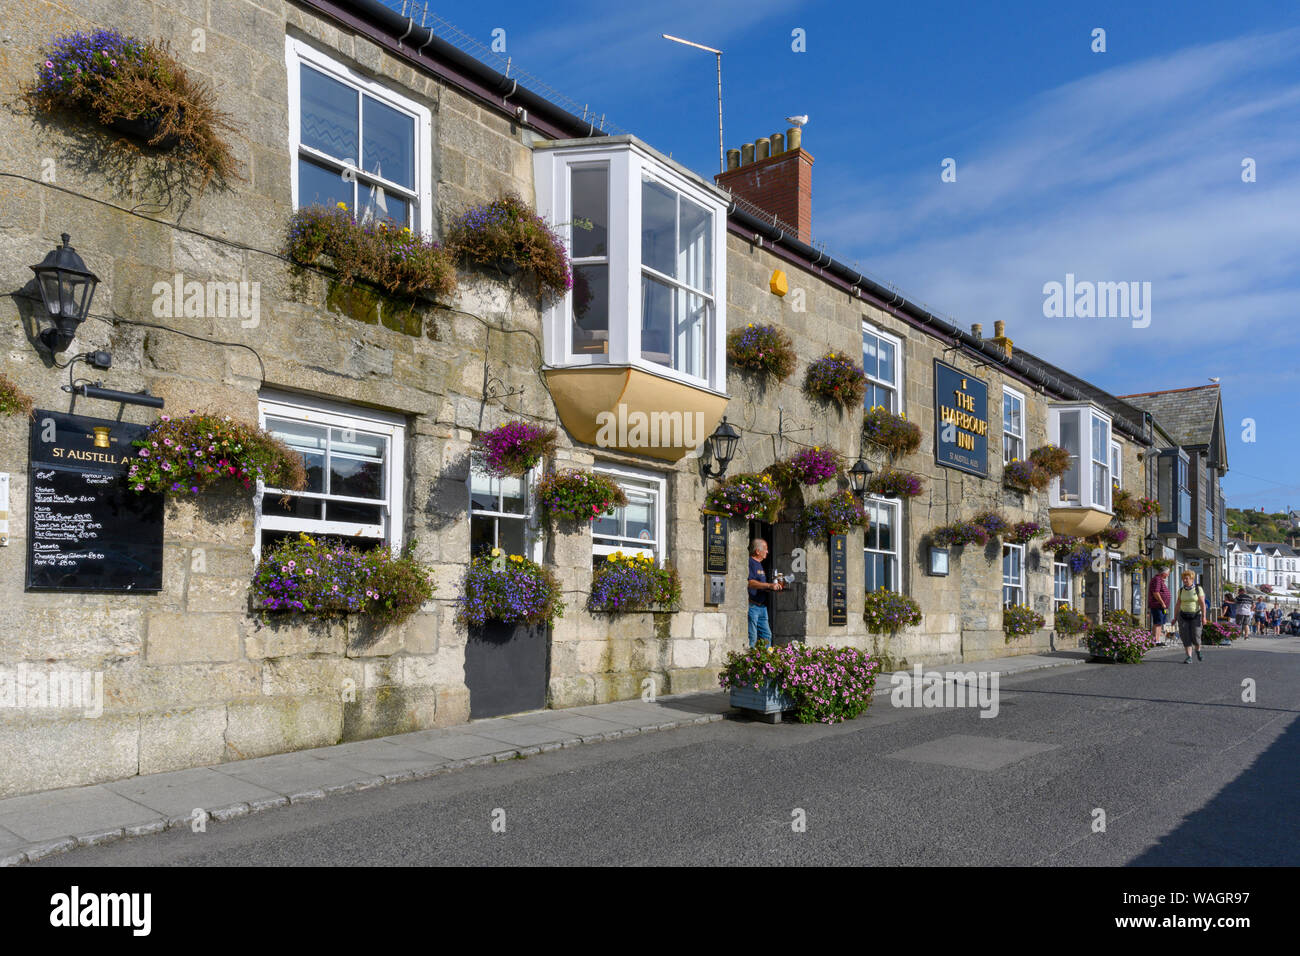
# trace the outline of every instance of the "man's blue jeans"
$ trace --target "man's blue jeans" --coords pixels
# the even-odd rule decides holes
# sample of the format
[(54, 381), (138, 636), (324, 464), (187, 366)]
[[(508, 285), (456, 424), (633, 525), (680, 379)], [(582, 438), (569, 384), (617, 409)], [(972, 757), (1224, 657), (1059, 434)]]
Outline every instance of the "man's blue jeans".
[(748, 631), (749, 643), (751, 647), (755, 646), (758, 639), (763, 639), (770, 647), (772, 640), (772, 636), (768, 620), (768, 611), (766, 606), (761, 604), (750, 604), (748, 610)]

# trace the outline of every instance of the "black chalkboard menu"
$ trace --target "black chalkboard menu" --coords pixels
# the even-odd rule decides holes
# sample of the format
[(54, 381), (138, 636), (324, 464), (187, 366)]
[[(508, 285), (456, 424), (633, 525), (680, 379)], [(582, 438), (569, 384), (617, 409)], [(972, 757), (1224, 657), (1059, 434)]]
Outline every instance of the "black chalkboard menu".
[(839, 533), (830, 535), (830, 590), (829, 601), (830, 615), (829, 624), (834, 625), (847, 625), (847, 567), (846, 534)]
[(162, 557), (163, 503), (161, 494), (133, 491), (128, 487), (126, 474), (136, 450), (131, 443), (147, 432), (145, 426), (37, 409), (31, 424), (30, 452), (27, 586), (29, 590), (157, 591), (162, 589)]
[(705, 515), (705, 574), (723, 574), (727, 573), (728, 547), (726, 518), (716, 515)]

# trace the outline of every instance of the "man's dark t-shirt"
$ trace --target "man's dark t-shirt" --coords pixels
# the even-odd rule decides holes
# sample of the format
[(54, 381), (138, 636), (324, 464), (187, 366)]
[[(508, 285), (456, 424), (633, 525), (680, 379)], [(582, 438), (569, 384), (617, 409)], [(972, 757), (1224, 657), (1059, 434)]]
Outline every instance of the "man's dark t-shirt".
[[(761, 562), (751, 555), (749, 559), (749, 567), (748, 580), (766, 582), (767, 580), (765, 571)], [(749, 600), (751, 604), (765, 604), (765, 600), (762, 596), (762, 592), (756, 588), (748, 587)]]

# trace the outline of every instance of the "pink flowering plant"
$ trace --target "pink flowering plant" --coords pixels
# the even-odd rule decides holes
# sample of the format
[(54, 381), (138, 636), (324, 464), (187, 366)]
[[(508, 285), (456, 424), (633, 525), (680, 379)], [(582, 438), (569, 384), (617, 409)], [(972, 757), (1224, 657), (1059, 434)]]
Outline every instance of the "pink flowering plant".
[(357, 223), (347, 205), (341, 202), (334, 207), (315, 205), (300, 208), (290, 217), (284, 253), (297, 267), (316, 267), (324, 263), (332, 268), (340, 285), (347, 286), (361, 279), (387, 292), (412, 298), (445, 299), (455, 291), (457, 284), (454, 261), (441, 244), (388, 220)]
[(920, 426), (908, 421), (904, 413), (895, 413), (882, 406), (875, 406), (864, 413), (863, 435), (865, 439), (883, 447), (895, 454), (912, 454), (920, 448), (922, 437)]
[(707, 496), (704, 511), (725, 514), (732, 518), (745, 519), (774, 520), (782, 505), (782, 496), (771, 476), (764, 474), (738, 474), (727, 479), (716, 486)]
[(1093, 536), (1093, 540), (1097, 543), (1116, 548), (1122, 546), (1128, 537), (1129, 533), (1125, 528), (1112, 524), (1101, 530), (1097, 535)]
[(800, 451), (787, 460), (790, 475), (801, 484), (821, 486), (838, 475), (841, 461), (839, 454), (832, 449), (815, 446)]
[(430, 599), (436, 589), (429, 569), (407, 556), (394, 556), (387, 547), (364, 551), (339, 542), (302, 535), (286, 539), (265, 550), (255, 570), (251, 589), (254, 608), (264, 612), (295, 612), (309, 617), (326, 618), (355, 613), (365, 614), (383, 626), (402, 622)]
[(734, 329), (728, 333), (726, 351), (729, 363), (734, 367), (764, 374), (778, 381), (785, 381), (793, 372), (796, 365), (796, 357), (792, 341), (785, 331), (773, 325), (756, 325), (750, 322), (746, 327)]
[(499, 548), (495, 548), (472, 559), (462, 580), (461, 592), (457, 599), (456, 621), (469, 626), (483, 626), (492, 620), (508, 624), (549, 625), (562, 616), (565, 607), (559, 582), (553, 571), (521, 555), (507, 555)]
[(1141, 662), (1144, 653), (1157, 645), (1157, 638), (1153, 637), (1149, 628), (1116, 622), (1106, 622), (1093, 626), (1088, 633), (1088, 647), (1091, 654), (1097, 658), (1122, 663), (1136, 664)]
[(1202, 643), (1212, 645), (1222, 645), (1229, 644), (1241, 637), (1241, 629), (1235, 624), (1222, 621), (1208, 621), (1202, 629)]
[(884, 468), (871, 475), (867, 483), (867, 491), (872, 494), (888, 497), (902, 497), (909, 498), (918, 496), (924, 492), (924, 480), (921, 476), (908, 472), (891, 468)]
[(574, 468), (561, 471), (547, 476), (538, 483), (536, 494), (539, 506), (548, 523), (558, 519), (578, 521), (593, 521), (599, 517), (613, 512), (616, 507), (627, 505), (626, 495), (610, 477), (587, 470)]
[(181, 417), (161, 416), (142, 438), (133, 442), (137, 450), (128, 471), (128, 484), (133, 491), (193, 494), (219, 486), (237, 486), (250, 490), (259, 480), (266, 486), (287, 491), (301, 490), (307, 484), (303, 458), (268, 432), (252, 424), (213, 414), (191, 412)]
[(1024, 545), (1040, 537), (1045, 537), (1049, 532), (1038, 523), (1033, 521), (1015, 523), (1002, 537), (1004, 542), (1008, 543)]
[(987, 531), (983, 526), (970, 521), (958, 521), (951, 524), (934, 529), (932, 533), (932, 540), (935, 545), (942, 547), (957, 547), (969, 544), (985, 545), (989, 536)]
[(470, 207), (448, 225), (446, 232), (448, 248), (454, 256), (481, 266), (524, 270), (536, 279), (544, 296), (550, 299), (562, 298), (573, 286), (573, 277), (565, 241), (517, 195), (509, 194), (496, 200)]
[(556, 429), (520, 421), (512, 421), (477, 436), (482, 465), (487, 472), (497, 477), (520, 477), (540, 463), (543, 457), (554, 454), (557, 437)]
[(1026, 635), (1044, 627), (1046, 619), (1027, 605), (1011, 605), (1004, 608), (1003, 615), (1003, 629), (1006, 635), (1005, 640), (1008, 644), (1013, 637)]
[(588, 609), (597, 613), (621, 613), (654, 609), (671, 610), (679, 606), (681, 598), (681, 583), (676, 569), (670, 566), (659, 568), (649, 554), (642, 552), (625, 555), (621, 550), (609, 555), (594, 569)]
[(1004, 483), (1009, 487), (1022, 492), (1039, 491), (1046, 489), (1051, 480), (1051, 476), (1031, 461), (1015, 459), (1005, 465), (1003, 471)]
[(867, 378), (860, 363), (850, 357), (832, 351), (809, 365), (803, 386), (805, 393), (814, 398), (846, 408), (861, 404), (865, 393)]
[(1132, 522), (1158, 515), (1160, 508), (1158, 501), (1153, 499), (1139, 496), (1125, 489), (1114, 489), (1112, 497), (1112, 508), (1117, 519), (1124, 522)]
[(853, 648), (811, 647), (800, 642), (776, 649), (759, 640), (757, 645), (743, 652), (730, 652), (719, 678), (722, 689), (751, 688), (759, 690), (772, 687), (793, 701), (796, 718), (803, 723), (835, 723), (856, 717), (869, 708), (881, 663), (872, 656)]
[(794, 525), (794, 531), (798, 537), (817, 541), (822, 540), (833, 534), (845, 533), (854, 528), (865, 527), (870, 523), (868, 516), (851, 492), (845, 490), (810, 503), (799, 513)]
[(868, 593), (865, 598), (864, 618), (867, 630), (873, 633), (896, 633), (900, 628), (919, 624), (922, 620), (922, 613), (918, 602), (907, 595), (888, 590), (882, 587), (876, 591)]

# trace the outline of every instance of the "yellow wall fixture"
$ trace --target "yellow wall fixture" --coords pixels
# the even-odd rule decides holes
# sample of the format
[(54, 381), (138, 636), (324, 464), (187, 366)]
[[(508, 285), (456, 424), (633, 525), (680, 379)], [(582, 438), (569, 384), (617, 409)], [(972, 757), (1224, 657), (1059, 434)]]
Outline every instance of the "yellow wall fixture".
[(785, 296), (788, 291), (788, 283), (786, 275), (782, 270), (775, 270), (770, 280), (770, 291), (777, 296)]

